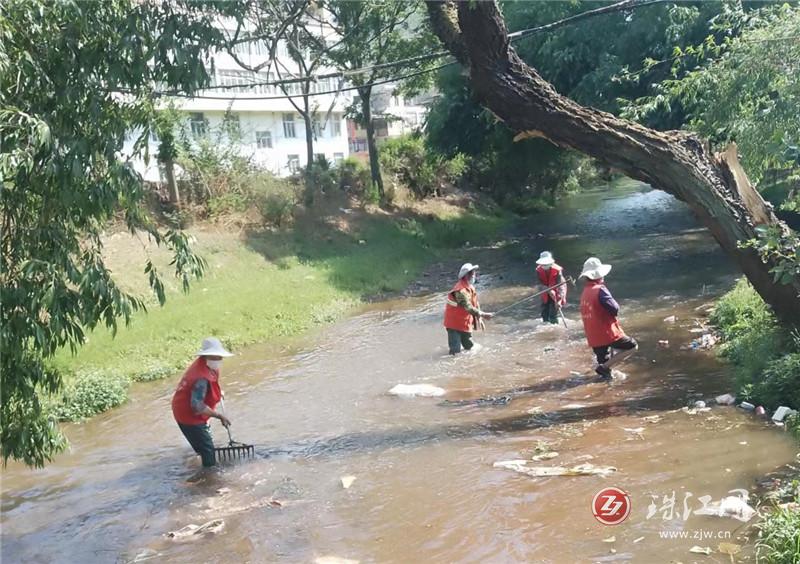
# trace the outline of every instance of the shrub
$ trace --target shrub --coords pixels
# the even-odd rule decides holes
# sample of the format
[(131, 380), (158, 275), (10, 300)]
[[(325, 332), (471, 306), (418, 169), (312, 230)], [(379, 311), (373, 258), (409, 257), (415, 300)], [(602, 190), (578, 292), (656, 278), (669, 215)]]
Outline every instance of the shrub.
[(260, 213), (264, 223), (280, 228), (288, 224), (292, 220), (293, 212), (299, 201), (298, 186), (289, 180), (283, 180), (266, 173), (262, 173), (254, 179), (253, 191), (255, 204)]
[(740, 280), (732, 290), (719, 299), (710, 320), (719, 328), (725, 340), (720, 350), (721, 355), (729, 360), (734, 365), (739, 394), (743, 398), (771, 409), (784, 405), (800, 409), (800, 345), (797, 338), (791, 340), (787, 331), (780, 326), (769, 308), (746, 280)]
[(337, 168), (339, 175), (339, 187), (344, 191), (360, 195), (366, 193), (371, 184), (371, 175), (369, 167), (364, 163), (352, 157), (349, 157), (341, 162)]
[(129, 379), (117, 375), (92, 372), (79, 375), (75, 381), (68, 385), (64, 391), (61, 402), (55, 406), (55, 414), (60, 420), (71, 421), (79, 420), (100, 413), (124, 403), (128, 398)]
[(420, 199), (440, 193), (449, 184), (456, 184), (468, 169), (468, 160), (465, 155), (457, 154), (452, 158), (448, 159), (427, 149), (423, 139), (418, 135), (410, 135), (386, 141), (382, 146), (380, 155), (381, 163), (385, 170), (397, 176), (401, 183), (407, 186), (414, 196)]
[[(759, 537), (756, 543), (757, 561), (769, 564), (786, 564), (800, 562), (800, 511), (788, 507), (780, 508), (769, 514), (759, 526)], [(796, 503), (800, 503), (800, 496), (796, 496)]]
[(721, 332), (725, 340), (720, 350), (722, 355), (737, 367), (737, 379), (747, 396), (750, 392), (748, 385), (753, 383), (766, 368), (769, 362), (780, 354), (786, 348), (786, 337), (769, 308), (746, 280), (741, 279), (734, 288), (717, 301), (711, 319)]
[(794, 409), (800, 409), (800, 353), (789, 353), (770, 362), (760, 379), (752, 384), (751, 398), (758, 403), (773, 409), (781, 405), (785, 405)]
[(312, 162), (311, 166), (306, 168), (303, 174), (306, 183), (305, 204), (310, 206), (314, 201), (315, 197), (317, 193), (326, 194), (331, 193), (337, 185), (337, 174), (335, 170), (331, 168), (330, 162), (322, 155)]

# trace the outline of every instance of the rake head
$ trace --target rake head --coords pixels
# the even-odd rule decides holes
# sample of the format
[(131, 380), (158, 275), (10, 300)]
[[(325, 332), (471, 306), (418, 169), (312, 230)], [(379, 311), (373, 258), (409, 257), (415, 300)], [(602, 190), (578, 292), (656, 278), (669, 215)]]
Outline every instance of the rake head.
[(252, 457), (255, 455), (254, 445), (245, 444), (234, 441), (230, 441), (228, 445), (223, 447), (215, 447), (215, 457), (218, 462), (227, 461)]

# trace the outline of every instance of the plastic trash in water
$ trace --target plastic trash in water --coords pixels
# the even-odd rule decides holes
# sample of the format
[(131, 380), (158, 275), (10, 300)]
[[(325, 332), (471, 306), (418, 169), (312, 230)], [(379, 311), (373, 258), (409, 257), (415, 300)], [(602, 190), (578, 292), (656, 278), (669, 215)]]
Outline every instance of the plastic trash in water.
[(788, 416), (792, 415), (796, 412), (790, 408), (785, 406), (779, 406), (772, 416), (772, 420), (777, 423), (778, 422), (783, 422)]
[(743, 402), (739, 404), (739, 407), (747, 411), (754, 411), (755, 409), (755, 405), (751, 403), (747, 402)]
[(442, 396), (446, 393), (444, 389), (430, 384), (398, 384), (388, 391), (389, 394), (403, 397), (413, 397), (417, 396), (424, 397), (437, 397)]
[(715, 402), (720, 405), (730, 405), (734, 404), (736, 399), (733, 395), (729, 394), (723, 394), (715, 398)]

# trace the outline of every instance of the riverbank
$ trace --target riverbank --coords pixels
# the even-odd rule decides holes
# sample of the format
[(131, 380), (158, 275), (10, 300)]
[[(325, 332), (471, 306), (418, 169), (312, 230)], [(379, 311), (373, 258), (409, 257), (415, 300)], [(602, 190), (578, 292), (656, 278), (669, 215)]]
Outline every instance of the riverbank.
[[(800, 336), (781, 326), (768, 307), (744, 278), (717, 301), (711, 318), (725, 339), (720, 348), (720, 355), (731, 363), (735, 381), (737, 398), (765, 408), (767, 417), (782, 405), (800, 411)], [(760, 496), (765, 517), (757, 526), (759, 532), (755, 545), (759, 560), (768, 563), (800, 563), (800, 474), (796, 465), (789, 464), (764, 481), (764, 490)], [(800, 415), (792, 415), (780, 423), (800, 441)]]
[[(491, 241), (511, 220), (511, 215), (462, 193), (447, 197), (411, 203), (390, 213), (373, 206), (364, 209), (327, 206), (331, 209), (299, 219), (291, 230), (230, 229), (219, 223), (201, 225), (189, 229), (196, 251), (209, 263), (205, 276), (185, 295), (176, 280), (165, 280), (168, 300), (162, 308), (152, 296), (148, 301), (148, 312), (139, 314), (115, 336), (104, 330), (94, 331), (75, 357), (64, 350), (52, 365), (66, 376), (63, 394), (53, 402), (59, 418), (72, 421), (100, 413), (126, 401), (131, 383), (167, 377), (182, 369), (204, 336), (216, 335), (234, 350), (255, 342), (269, 342), (296, 336), (338, 319), (373, 296), (401, 292), (430, 263), (461, 248)], [(135, 295), (149, 296), (146, 276), (141, 272), (147, 256), (152, 257), (163, 274), (169, 272), (168, 255), (124, 231), (105, 238), (105, 258), (121, 287)], [(450, 260), (457, 264), (465, 253), (458, 253)]]

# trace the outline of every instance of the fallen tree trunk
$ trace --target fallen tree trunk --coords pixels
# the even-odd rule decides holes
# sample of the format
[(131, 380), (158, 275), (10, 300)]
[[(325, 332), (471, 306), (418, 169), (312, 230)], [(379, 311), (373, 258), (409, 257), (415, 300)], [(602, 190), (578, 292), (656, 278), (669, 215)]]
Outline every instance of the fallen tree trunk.
[(777, 283), (770, 271), (774, 265), (764, 261), (754, 249), (740, 247), (740, 243), (757, 237), (755, 228), (760, 225), (776, 226), (788, 233), (788, 228), (777, 217), (750, 183), (738, 160), (735, 144), (720, 153), (712, 153), (707, 145), (688, 132), (680, 131), (659, 132), (595, 109), (582, 106), (560, 94), (532, 68), (522, 61), (510, 45), (503, 17), (494, 1), (462, 2), (440, 2), (428, 0), (427, 5), (434, 32), (459, 61), (469, 69), (471, 86), (480, 101), (510, 128), (518, 132), (517, 138), (542, 137), (559, 146), (576, 149), (660, 190), (667, 192), (684, 201), (743, 272), (760, 295), (783, 320), (797, 324), (800, 319), (800, 280), (796, 277), (788, 284)]

